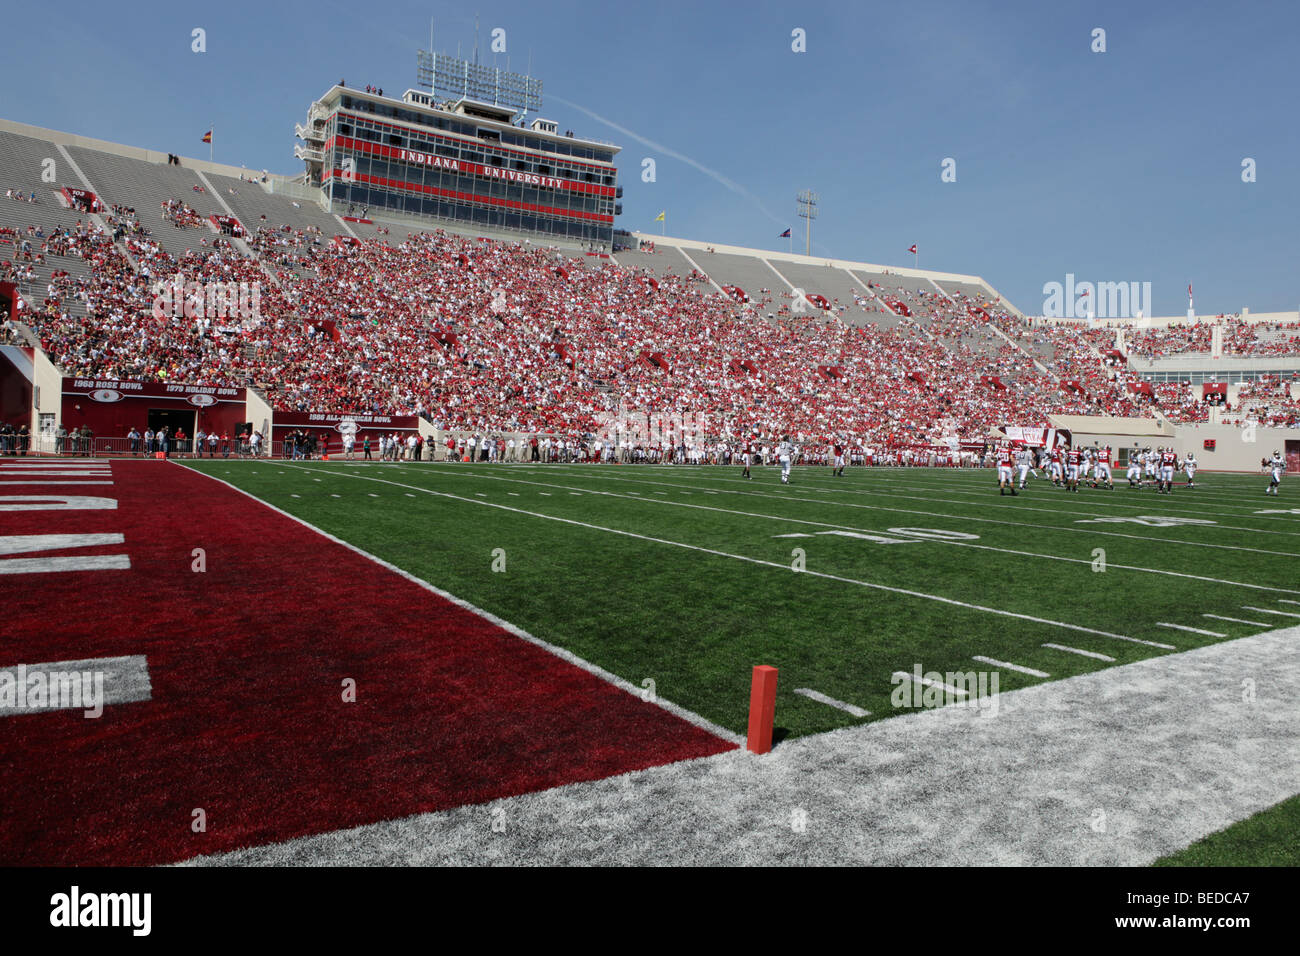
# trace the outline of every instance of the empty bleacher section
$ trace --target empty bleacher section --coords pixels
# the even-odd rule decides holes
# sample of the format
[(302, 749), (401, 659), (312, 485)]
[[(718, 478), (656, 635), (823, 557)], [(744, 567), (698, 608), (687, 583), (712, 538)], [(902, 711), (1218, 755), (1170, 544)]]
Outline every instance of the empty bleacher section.
[[(185, 167), (154, 163), (75, 146), (67, 150), (105, 202), (134, 207), (140, 223), (149, 229), (154, 240), (173, 256), (182, 256), (186, 251), (200, 249), (202, 239), (210, 242), (216, 234), (207, 223), (208, 215), (226, 215), (219, 201), (211, 194), (196, 172)], [(198, 225), (180, 228), (163, 215), (162, 202), (180, 201), (193, 209), (201, 217)]]

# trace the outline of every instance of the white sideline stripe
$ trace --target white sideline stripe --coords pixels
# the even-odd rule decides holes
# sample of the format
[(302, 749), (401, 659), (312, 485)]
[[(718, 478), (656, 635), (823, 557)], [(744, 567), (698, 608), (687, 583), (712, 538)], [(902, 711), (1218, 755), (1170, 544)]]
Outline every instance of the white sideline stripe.
[[(236, 492), (343, 547), (383, 567), (520, 638), (642, 700), (643, 689), (563, 648), (535, 636), (519, 627), (440, 588), (391, 563), (329, 533), (215, 476), (190, 469), (228, 487)], [(739, 746), (745, 744), (745, 738), (655, 693), (652, 703), (693, 725)], [(461, 499), (468, 502), (493, 507), (504, 506)], [(382, 479), (368, 479), (393, 484)], [(299, 470), (306, 470), (298, 466), (289, 466)], [(178, 467), (187, 467), (177, 462)]]
[[(390, 484), (461, 502), (495, 508), (543, 519), (684, 549), (778, 569), (790, 573), (789, 565), (670, 540), (592, 524), (572, 519), (538, 513), (506, 505), (477, 500), (421, 487), (406, 485), (358, 474), (345, 477)], [(1025, 614), (973, 604), (941, 596), (804, 569), (797, 573), (881, 591), (903, 595), (983, 612), (1111, 638), (1167, 650), (1177, 650), (1173, 646)], [(705, 507), (679, 504), (684, 507)]]
[[(101, 674), (103, 697), (97, 702), (101, 705), (119, 704), (152, 700), (152, 690), (146, 657), (142, 655), (122, 656), (84, 659), (21, 665), (11, 664), (0, 667), (0, 672), (10, 672), (12, 678), (16, 678), (14, 672), (18, 666), (24, 666), (29, 677), (33, 672), (71, 674)], [(47, 712), (62, 709), (89, 709), (69, 706), (60, 707), (44, 706), (0, 707), (0, 717)]]
[(36, 477), (29, 479), (0, 479), (0, 484), (7, 485), (31, 485), (38, 484), (43, 486), (48, 485), (110, 485), (114, 483), (110, 480), (49, 480)]
[(1296, 605), (1300, 605), (1300, 601), (1297, 601), (1285, 599), (1277, 599), (1280, 603), (1284, 603)]
[(1167, 622), (1156, 622), (1158, 626), (1209, 636), (1224, 638), (1229, 636), (1225, 634)]
[(919, 678), (912, 674), (900, 671), (892, 673), (891, 677), (895, 679), (902, 677), (914, 682), (918, 682), (923, 685), (942, 689), (954, 695), (967, 696), (969, 691), (938, 681), (924, 677)]
[(868, 716), (870, 712), (854, 705), (834, 699), (813, 689), (803, 688), (794, 689), (794, 693), (801, 695), (818, 702), (844, 711), (857, 718)]
[(378, 497), (378, 495), (373, 493), (368, 493), (368, 496), (373, 497)]
[(549, 493), (545, 492), (539, 492), (540, 495), (545, 496), (553, 496)]
[(0, 556), (47, 550), (96, 547), (111, 545), (124, 544), (125, 538), (123, 533), (90, 533), (73, 535), (63, 534), (33, 534), (4, 536), (0, 538)]
[[(340, 495), (331, 493), (330, 497), (334, 498), (338, 498), (342, 497)], [(297, 497), (296, 495), (293, 497)]]
[[(1042, 525), (1025, 522), (965, 515), (954, 515), (946, 513), (844, 501), (802, 498), (784, 494), (776, 495), (733, 489), (722, 493), (789, 501), (799, 501), (868, 510), (920, 515), (966, 521), (1042, 530)], [(1154, 540), (1162, 544), (1193, 546), (1221, 550), (1231, 550), (1293, 558), (1300, 557), (1300, 553), (1274, 551), (1241, 546), (1167, 538), (1158, 538), (1128, 533), (1069, 527), (1063, 525), (1052, 527), (1052, 531), (1066, 532), (1137, 540), (1149, 544)], [(618, 477), (611, 475), (592, 475), (591, 477), (608, 481), (665, 484), (669, 487), (681, 487), (648, 478)], [(960, 507), (974, 507), (974, 502), (933, 499), (916, 496), (885, 493), (882, 497), (897, 497), (918, 500), (934, 500)], [(752, 488), (744, 479), (718, 479)], [(1267, 588), (1286, 593), (1300, 593), (1292, 588)], [(846, 489), (847, 493), (869, 495), (873, 492), (859, 492)], [(1059, 514), (1055, 509), (1028, 509)], [(511, 480), (479, 474), (480, 478), (492, 477), (496, 480)]]
[(300, 498), (300, 495), (291, 493), (289, 497), (296, 498)]
[(70, 477), (111, 477), (111, 471), (107, 467), (95, 469), (39, 468), (16, 468), (0, 466), (0, 476)]
[(404, 494), (408, 497), (417, 497), (413, 494), (408, 492)]
[(1087, 657), (1101, 660), (1109, 662), (1114, 662), (1116, 658), (1103, 654), (1052, 643), (1045, 643), (1041, 645), (1043, 647), (1076, 654)]
[[(755, 513), (705, 505), (697, 505), (653, 498), (640, 498), (640, 492), (629, 490), (622, 494), (611, 491), (585, 489), (588, 493), (623, 498), (637, 495), (639, 500), (672, 506), (714, 511), (721, 513), (852, 531), (867, 533), (877, 533), (851, 526), (782, 516)], [(1109, 568), (1179, 577), (1253, 589), (1286, 593), (1300, 593), (1292, 589), (1241, 582), (1161, 569), (1109, 563)], [(971, 542), (934, 538), (938, 543), (1008, 554), (1081, 564), (1092, 564), (1092, 560), (1066, 557), (1061, 555), (1038, 553), (978, 544)], [(965, 517), (903, 509), (877, 508), (873, 506), (838, 502), (824, 502), (820, 500), (779, 496), (779, 500), (799, 501), (887, 511), (898, 511), (902, 513), (923, 515), (929, 517), (942, 517), (959, 520)], [(567, 490), (572, 486), (498, 476), (480, 474), (473, 477)], [(730, 491), (726, 494), (766, 498), (777, 498), (778, 496), (750, 492)], [(607, 480), (624, 482), (647, 479), (624, 479), (601, 475)], [(990, 519), (971, 518), (971, 520), (990, 520), (997, 524), (1021, 524), (1016, 522), (1002, 522)], [(1058, 528), (1054, 530), (1079, 531), (1083, 529)], [(1128, 535), (1117, 535), (1123, 537), (1136, 537)], [(1096, 532), (1103, 535), (1107, 532)]]
[(1047, 678), (1051, 675), (1039, 670), (998, 660), (983, 656), (973, 656), (972, 659), (978, 662), (1027, 674), (1034, 677)]
[[(519, 493), (507, 492), (508, 495), (518, 497), (521, 495)], [(411, 497), (415, 497), (415, 495), (410, 493), (406, 493)]]
[(1243, 609), (1261, 612), (1271, 614), (1291, 617), (1296, 618), (1300, 618), (1300, 614), (1290, 612), (1278, 611), (1269, 609), (1250, 606), (1242, 606)]
[(1222, 620), (1230, 622), (1259, 626), (1272, 627), (1273, 625), (1263, 622), (1252, 621), (1231, 617), (1214, 614), (1206, 613), (1202, 615), (1207, 618)]
[(0, 574), (25, 574), (29, 573), (116, 570), (130, 570), (130, 563), (128, 555), (104, 555), (100, 556), (78, 556), (35, 558), (9, 558), (0, 563)]

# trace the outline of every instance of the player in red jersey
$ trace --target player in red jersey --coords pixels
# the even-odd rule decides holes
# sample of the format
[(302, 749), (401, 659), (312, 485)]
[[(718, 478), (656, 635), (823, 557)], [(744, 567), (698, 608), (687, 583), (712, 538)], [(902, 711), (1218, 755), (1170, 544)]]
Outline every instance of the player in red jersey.
[(1000, 496), (1005, 496), (1008, 487), (1013, 497), (1017, 495), (1013, 475), (1013, 469), (1015, 461), (1015, 456), (1010, 443), (1004, 443), (999, 446), (997, 451), (998, 477)]
[(840, 441), (836, 441), (833, 445), (834, 460), (833, 465), (832, 475), (842, 477), (845, 465), (844, 455), (845, 453), (845, 447)]
[(1160, 466), (1158, 478), (1158, 489), (1161, 493), (1168, 494), (1172, 493), (1172, 483), (1175, 472), (1178, 466), (1177, 456), (1172, 447), (1161, 449), (1159, 460)]
[(1066, 454), (1066, 486), (1068, 490), (1078, 493), (1079, 472), (1082, 460), (1082, 453), (1079, 448), (1071, 447)]

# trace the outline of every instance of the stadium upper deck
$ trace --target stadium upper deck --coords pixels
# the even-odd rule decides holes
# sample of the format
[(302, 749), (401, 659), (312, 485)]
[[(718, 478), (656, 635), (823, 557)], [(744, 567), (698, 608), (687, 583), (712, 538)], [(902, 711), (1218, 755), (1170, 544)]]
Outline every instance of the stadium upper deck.
[(555, 122), (538, 118), (525, 128), (515, 110), (463, 97), (452, 102), (435, 102), (429, 94), (409, 89), (400, 100), (335, 85), (310, 106), (306, 124), (297, 124), (296, 133), (306, 143), (294, 151), (306, 164), (309, 185), (321, 188), (321, 205), (334, 212), (389, 211), (417, 217), (513, 231), (540, 238), (562, 237), (607, 249), (611, 246), (619, 192), (614, 158), (620, 147), (558, 133)]

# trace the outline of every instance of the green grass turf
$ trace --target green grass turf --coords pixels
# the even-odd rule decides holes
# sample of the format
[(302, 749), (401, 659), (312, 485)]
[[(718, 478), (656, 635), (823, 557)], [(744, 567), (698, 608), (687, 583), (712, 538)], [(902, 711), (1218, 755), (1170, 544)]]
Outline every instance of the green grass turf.
[[(834, 479), (827, 469), (797, 468), (790, 486), (781, 486), (776, 468), (756, 468), (754, 481), (742, 480), (739, 468), (470, 465), (205, 460), (195, 466), (636, 684), (652, 679), (658, 694), (740, 734), (745, 732), (751, 667), (762, 662), (779, 667), (778, 734), (796, 736), (894, 716), (892, 672), (998, 670), (1002, 691), (1041, 682), (1041, 678), (972, 661), (976, 654), (1046, 672), (1055, 680), (1166, 653), (1164, 649), (851, 583), (868, 582), (1173, 646), (1179, 651), (1300, 622), (1300, 588), (1300, 514), (1255, 514), (1297, 505), (1290, 482), (1279, 497), (1265, 497), (1263, 477), (1202, 475), (1197, 489), (1164, 496), (1125, 487), (1069, 494), (1037, 479), (1019, 498), (999, 497), (992, 471), (858, 468)], [(961, 532), (989, 550), (934, 541), (891, 544), (817, 533), (836, 530), (896, 536), (899, 526)], [(793, 692), (804, 687), (871, 711), (862, 719)], [(1215, 523), (1155, 528), (1131, 521), (1136, 516), (1176, 517)], [(1115, 657), (1113, 663), (1040, 646), (1053, 643)], [(1199, 575), (1236, 584), (1121, 569), (1121, 565)], [(807, 571), (836, 576), (834, 580), (791, 570), (795, 548), (803, 549)], [(1164, 628), (1160, 621), (1221, 633), (1223, 638)], [(1206, 612), (1267, 623), (1267, 627), (1204, 618)], [(1243, 604), (1292, 613), (1293, 617), (1242, 610)], [(496, 548), (505, 551), (505, 572), (492, 571)], [(1102, 549), (1107, 570), (1094, 570)]]
[(1300, 796), (1296, 796), (1206, 837), (1176, 853), (1158, 860), (1154, 866), (1241, 866), (1246, 867), (1269, 866), (1300, 867), (1300, 843), (1293, 838), (1300, 830)]

